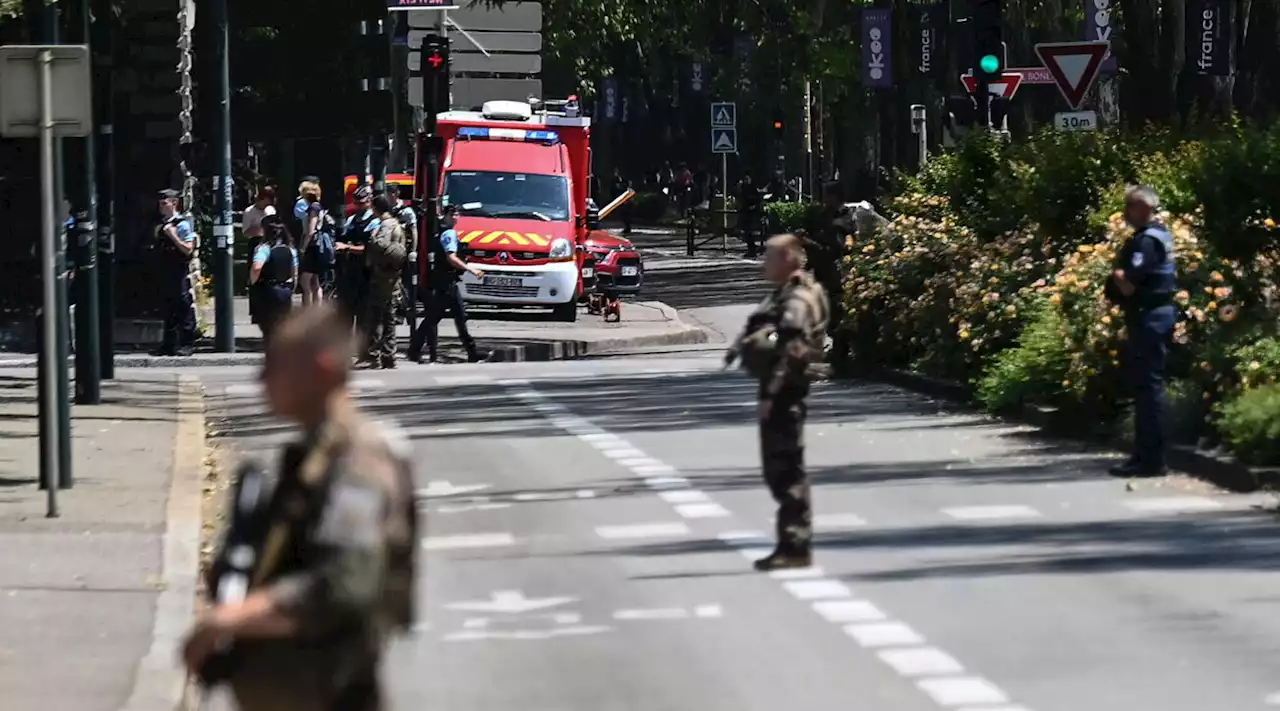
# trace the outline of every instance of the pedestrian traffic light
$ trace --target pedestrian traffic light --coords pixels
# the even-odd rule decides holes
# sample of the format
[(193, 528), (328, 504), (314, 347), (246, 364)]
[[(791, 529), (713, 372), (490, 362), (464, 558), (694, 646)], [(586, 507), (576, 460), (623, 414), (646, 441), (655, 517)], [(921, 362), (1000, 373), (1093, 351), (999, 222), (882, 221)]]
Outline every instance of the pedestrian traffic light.
[(420, 48), (420, 69), (423, 85), (423, 109), (427, 121), (426, 132), (432, 135), (435, 131), (435, 117), (437, 113), (448, 110), (450, 103), (450, 64), (448, 39), (438, 34), (433, 33), (425, 35)]
[(1002, 38), (1002, 20), (1003, 0), (974, 0), (972, 18), (974, 35), (975, 75), (990, 81), (998, 79), (1006, 68), (1007, 50)]

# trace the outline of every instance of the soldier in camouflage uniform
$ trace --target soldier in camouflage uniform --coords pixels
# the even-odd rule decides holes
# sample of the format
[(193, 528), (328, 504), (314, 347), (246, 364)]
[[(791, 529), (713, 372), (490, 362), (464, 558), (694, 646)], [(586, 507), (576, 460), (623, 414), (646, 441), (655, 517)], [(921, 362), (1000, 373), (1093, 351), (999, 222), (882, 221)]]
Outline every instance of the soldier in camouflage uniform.
[(268, 346), (262, 378), (273, 413), (300, 426), (304, 436), (286, 449), (278, 482), (272, 494), (269, 524), (246, 595), (241, 602), (217, 605), (195, 625), (183, 648), (187, 668), (197, 672), (220, 644), (232, 644), (232, 662), (225, 677), (241, 711), (314, 711), (318, 709), (380, 711), (386, 707), (378, 673), (389, 635), (412, 628), (417, 527), (407, 441), (396, 429), (365, 420), (350, 401), (347, 387), (352, 347), (350, 329), (328, 302), (291, 313)]
[(391, 211), (393, 206), (386, 195), (376, 195), (371, 203), (378, 224), (365, 248), (366, 268), (369, 279), (368, 291), (358, 328), (367, 338), (367, 348), (360, 361), (373, 367), (392, 368), (396, 367), (396, 306), (399, 302), (404, 262), (407, 256), (407, 241), (402, 223)]
[(778, 541), (773, 554), (755, 562), (755, 568), (762, 571), (811, 565), (812, 516), (809, 498), (809, 483), (804, 469), (802, 432), (807, 412), (806, 400), (810, 387), (809, 366), (821, 359), (828, 320), (827, 296), (822, 287), (804, 269), (804, 246), (795, 235), (778, 235), (767, 241), (764, 266), (766, 277), (777, 287), (748, 321), (747, 326), (725, 358), (728, 365), (740, 359), (744, 368), (759, 381), (759, 418), (764, 478), (778, 506), (776, 526)]

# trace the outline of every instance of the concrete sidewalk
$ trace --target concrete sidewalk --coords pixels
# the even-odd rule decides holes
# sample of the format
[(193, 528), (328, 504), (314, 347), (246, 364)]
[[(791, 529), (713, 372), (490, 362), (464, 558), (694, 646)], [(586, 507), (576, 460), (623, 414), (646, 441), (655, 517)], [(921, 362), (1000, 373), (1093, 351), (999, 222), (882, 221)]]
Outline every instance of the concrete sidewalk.
[(184, 679), (176, 660), (176, 647), (193, 613), (199, 550), (201, 491), (205, 451), (202, 397), (199, 382), (187, 376), (104, 382), (103, 405), (72, 407), (74, 489), (58, 491), (61, 518), (46, 519), (46, 493), (37, 489), (38, 451), (35, 374), (14, 371), (0, 376), (0, 699), (0, 709), (20, 711), (171, 711), (180, 700)]

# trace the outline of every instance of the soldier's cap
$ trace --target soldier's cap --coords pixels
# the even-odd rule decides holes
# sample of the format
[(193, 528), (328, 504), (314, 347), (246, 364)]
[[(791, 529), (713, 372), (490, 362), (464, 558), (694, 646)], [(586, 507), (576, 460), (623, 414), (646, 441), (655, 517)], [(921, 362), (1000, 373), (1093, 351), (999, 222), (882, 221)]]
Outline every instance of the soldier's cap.
[(182, 195), (179, 191), (172, 189), (159, 190), (158, 195), (160, 199), (176, 199)]
[(359, 201), (371, 200), (373, 196), (372, 187), (367, 186), (361, 186), (354, 191), (354, 200)]

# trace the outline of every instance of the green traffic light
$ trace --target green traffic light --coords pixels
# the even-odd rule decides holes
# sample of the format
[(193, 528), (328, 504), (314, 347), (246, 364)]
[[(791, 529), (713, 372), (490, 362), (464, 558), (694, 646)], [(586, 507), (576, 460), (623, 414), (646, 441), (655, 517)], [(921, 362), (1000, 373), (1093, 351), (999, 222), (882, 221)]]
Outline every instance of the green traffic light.
[(994, 74), (1000, 70), (1000, 60), (994, 55), (989, 54), (983, 56), (980, 60), (979, 65), (981, 70), (987, 74)]

